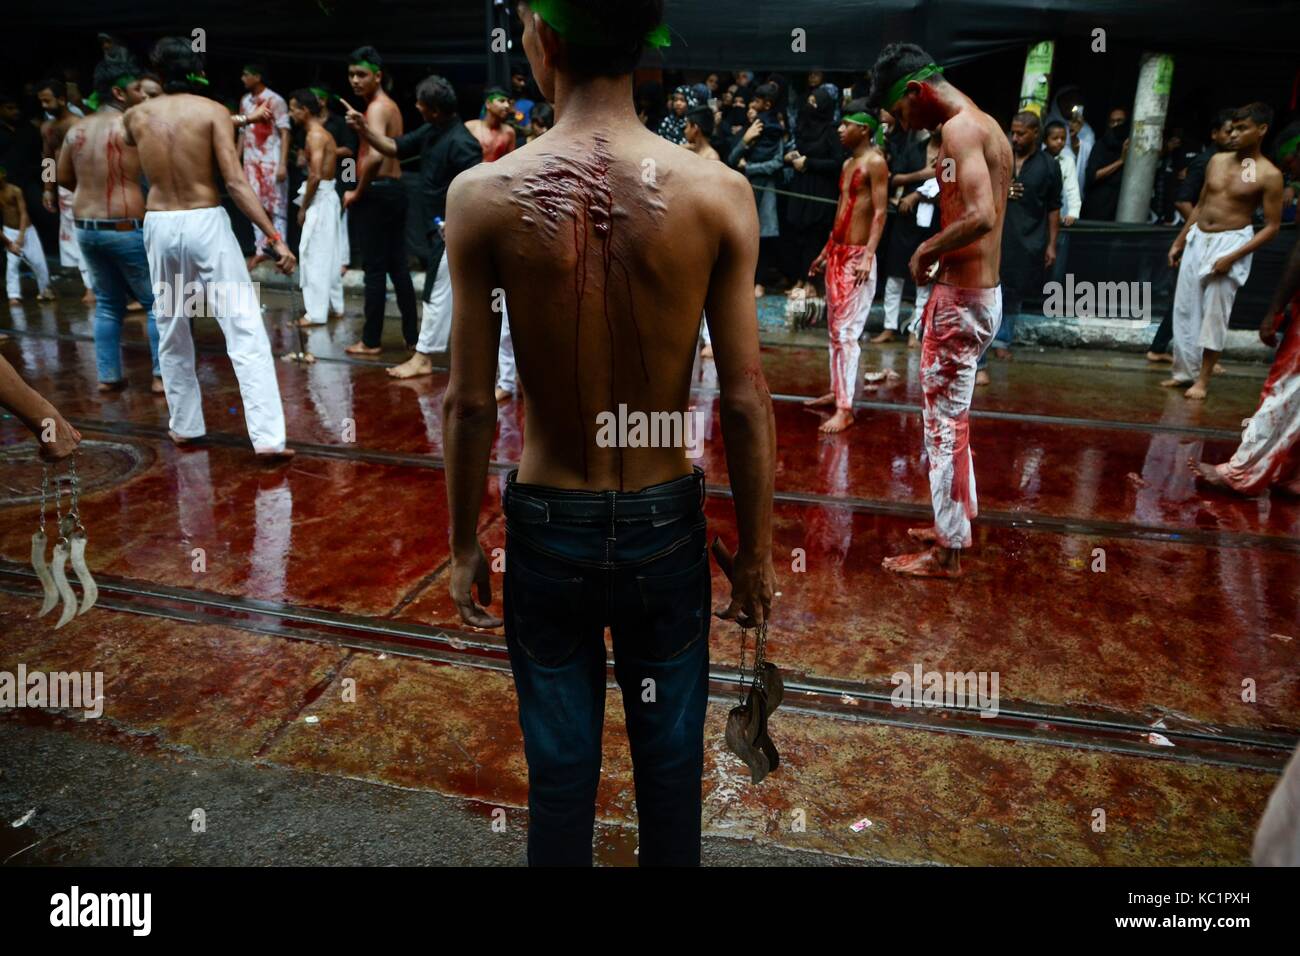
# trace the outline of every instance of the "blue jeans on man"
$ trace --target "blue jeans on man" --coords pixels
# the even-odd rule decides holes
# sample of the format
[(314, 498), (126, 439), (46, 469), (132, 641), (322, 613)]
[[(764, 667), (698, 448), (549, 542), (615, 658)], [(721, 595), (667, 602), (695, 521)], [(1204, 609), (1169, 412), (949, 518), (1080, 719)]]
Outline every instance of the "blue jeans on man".
[[(154, 297), (141, 226), (126, 228), (133, 220), (77, 220), (76, 234), (85, 264), (91, 272), (96, 303), (94, 330), (98, 381), (105, 384), (117, 384), (124, 380), (121, 357), (121, 332), (128, 298), (135, 298), (147, 312), (146, 329), (151, 352), (153, 377), (161, 377), (158, 355), (159, 338), (153, 310)], [(84, 228), (82, 223), (103, 228)]]
[(603, 721), (607, 689), (605, 627), (612, 631), (615, 681), (621, 689), (634, 773), (641, 865), (699, 865), (700, 857), (704, 724), (708, 693), (710, 582), (703, 501), (703, 471), (636, 492), (584, 492), (517, 483), (512, 472), (503, 495), (507, 532), (504, 608), (507, 645), (515, 681), (529, 773), (528, 861), (533, 865), (591, 865), (596, 796), (601, 770)]

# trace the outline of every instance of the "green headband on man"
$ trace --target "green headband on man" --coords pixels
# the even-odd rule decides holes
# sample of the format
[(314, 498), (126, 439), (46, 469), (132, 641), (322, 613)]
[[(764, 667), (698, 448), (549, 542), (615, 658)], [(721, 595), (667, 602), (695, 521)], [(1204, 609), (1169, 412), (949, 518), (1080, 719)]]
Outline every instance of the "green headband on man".
[(1277, 147), (1277, 155), (1279, 159), (1285, 160), (1295, 153), (1300, 146), (1300, 132), (1298, 134), (1283, 142)]
[(882, 144), (884, 139), (880, 121), (866, 112), (858, 112), (842, 116), (844, 121), (867, 127), (871, 132), (873, 141), (878, 145)]
[(382, 71), (382, 68), (374, 63), (363, 59), (351, 62), (350, 66), (359, 67), (377, 75)]
[(933, 76), (942, 74), (943, 68), (933, 63), (929, 63), (925, 66), (902, 77), (895, 82), (879, 105), (887, 109), (891, 108), (905, 95), (908, 84), (913, 81), (920, 82)]
[[(128, 74), (121, 77), (112, 84), (113, 88), (120, 89), (124, 91), (139, 79), (135, 76)], [(85, 104), (92, 112), (98, 110), (102, 104), (101, 98), (97, 92), (93, 92), (85, 98)]]
[[(565, 40), (580, 45), (599, 46), (606, 38), (597, 26), (585, 20), (580, 12), (575, 10), (567, 0), (528, 0), (530, 9)], [(670, 47), (670, 33), (666, 24), (660, 24), (644, 37), (645, 45), (656, 48)]]

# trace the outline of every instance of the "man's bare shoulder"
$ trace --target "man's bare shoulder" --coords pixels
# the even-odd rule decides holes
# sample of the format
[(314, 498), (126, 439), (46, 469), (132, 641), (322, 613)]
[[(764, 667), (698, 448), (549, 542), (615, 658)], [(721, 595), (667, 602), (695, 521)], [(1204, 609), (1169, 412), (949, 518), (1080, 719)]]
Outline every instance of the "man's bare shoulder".
[(873, 148), (867, 151), (863, 158), (863, 166), (871, 176), (888, 175), (888, 161), (884, 154), (881, 150)]

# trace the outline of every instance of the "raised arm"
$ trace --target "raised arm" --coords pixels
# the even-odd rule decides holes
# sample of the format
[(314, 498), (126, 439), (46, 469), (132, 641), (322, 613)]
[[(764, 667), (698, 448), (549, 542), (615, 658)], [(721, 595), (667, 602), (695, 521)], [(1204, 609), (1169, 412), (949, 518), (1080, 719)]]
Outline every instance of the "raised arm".
[(394, 139), (386, 135), (382, 121), (376, 126), (371, 126), (367, 119), (366, 114), (356, 110), (345, 100), (340, 99), (346, 110), (346, 121), (351, 128), (375, 150), (389, 157), (397, 157), (397, 144)]
[(720, 415), (739, 534), (739, 547), (735, 560), (730, 604), (719, 616), (753, 626), (768, 619), (775, 582), (771, 552), (775, 441), (775, 427), (770, 395), (761, 364), (752, 281), (757, 260), (759, 227), (751, 187), (742, 175), (719, 166), (714, 215), (722, 220), (719, 248), (710, 279), (705, 308), (715, 358), (720, 396)]
[(232, 136), (229, 115), (218, 106), (213, 109), (210, 133), (214, 155), (218, 170), (234, 203), (265, 236), (270, 237), (278, 258), (276, 264), (277, 269), (286, 274), (292, 273), (296, 264), (296, 259), (283, 239), (276, 231), (272, 222), (245, 178)]
[(443, 403), (443, 434), (450, 527), (451, 572), (450, 594), (466, 624), (490, 629), (503, 623), (484, 609), (492, 603), (489, 568), (476, 535), (497, 418), (494, 388), (501, 319), (494, 290), (499, 288), (491, 248), (493, 226), (489, 217), (490, 203), (470, 173), (456, 178), (448, 192), (446, 238), (448, 263), (454, 292), (450, 352), (451, 371)]

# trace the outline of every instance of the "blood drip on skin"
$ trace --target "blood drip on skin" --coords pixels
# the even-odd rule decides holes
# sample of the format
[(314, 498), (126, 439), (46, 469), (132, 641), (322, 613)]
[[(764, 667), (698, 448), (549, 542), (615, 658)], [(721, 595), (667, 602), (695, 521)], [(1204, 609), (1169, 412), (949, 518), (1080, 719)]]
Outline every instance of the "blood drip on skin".
[(112, 204), (115, 185), (121, 196), (123, 218), (127, 215), (128, 210), (123, 165), (123, 146), (120, 133), (111, 131), (106, 140), (106, 211), (111, 218), (112, 212)]
[[(855, 166), (851, 178), (848, 194), (848, 200), (840, 211), (835, 222), (831, 236), (833, 243), (844, 244), (852, 217), (863, 173), (861, 168)], [(843, 172), (840, 177), (839, 186), (842, 194), (844, 193)]]
[[(525, 209), (522, 219), (541, 228), (549, 237), (556, 237), (561, 220), (570, 219), (576, 258), (574, 277), (574, 370), (576, 422), (581, 436), (584, 479), (589, 475), (587, 424), (583, 410), (580, 368), (582, 311), (588, 284), (589, 228), (602, 243), (601, 264), (603, 273), (602, 310), (610, 347), (610, 408), (615, 406), (616, 330), (610, 308), (609, 288), (612, 270), (617, 265), (623, 272), (627, 296), (627, 309), (644, 381), (649, 381), (648, 367), (634, 311), (631, 272), (616, 243), (615, 221), (626, 214), (616, 207), (610, 182), (610, 169), (613, 159), (606, 137), (596, 134), (590, 152), (580, 158), (552, 154), (543, 158), (539, 170), (527, 176), (511, 198)], [(651, 212), (661, 216), (665, 209), (652, 184), (644, 183), (643, 202)], [(623, 452), (618, 448), (619, 486), (623, 490)]]

